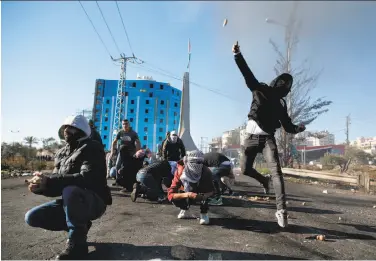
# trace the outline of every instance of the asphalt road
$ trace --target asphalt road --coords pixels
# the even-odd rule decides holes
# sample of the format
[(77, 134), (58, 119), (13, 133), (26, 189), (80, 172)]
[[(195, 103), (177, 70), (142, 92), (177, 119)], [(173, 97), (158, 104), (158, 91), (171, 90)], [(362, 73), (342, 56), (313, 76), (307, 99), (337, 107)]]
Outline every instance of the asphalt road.
[[(211, 226), (198, 225), (198, 220), (177, 220), (178, 209), (168, 203), (162, 204), (152, 203), (139, 198), (136, 203), (132, 203), (129, 196), (120, 194), (117, 188), (113, 188), (113, 204), (99, 220), (94, 221), (88, 237), (90, 248), (89, 259), (188, 259), (192, 258), (204, 260), (237, 259), (259, 260), (264, 259), (355, 259), (359, 260), (376, 259), (376, 207), (376, 196), (329, 188), (324, 188), (317, 185), (287, 183), (289, 217), (290, 227), (281, 230), (275, 222), (275, 203), (272, 197), (267, 201), (252, 201), (238, 198), (224, 198), (224, 206), (210, 207)], [(29, 193), (21, 178), (2, 180), (1, 259), (51, 259), (65, 246), (66, 232), (52, 232), (28, 227), (24, 221), (24, 214), (33, 207), (50, 199)], [(252, 196), (261, 195), (261, 187), (249, 177), (237, 176), (237, 191), (242, 195)], [(318, 241), (314, 239), (319, 233), (326, 236), (327, 241)], [(199, 214), (199, 208), (195, 205), (194, 210)], [(321, 193), (326, 189), (328, 194)]]

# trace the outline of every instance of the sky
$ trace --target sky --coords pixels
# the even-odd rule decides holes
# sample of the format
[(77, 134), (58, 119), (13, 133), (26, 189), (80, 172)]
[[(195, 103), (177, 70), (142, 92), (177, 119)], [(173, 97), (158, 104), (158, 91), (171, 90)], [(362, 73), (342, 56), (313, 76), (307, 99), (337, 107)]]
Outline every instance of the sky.
[[(270, 82), (275, 76), (273, 69), (277, 56), (269, 42), (270, 37), (284, 50), (284, 27), (266, 23), (268, 17), (285, 24), (293, 3), (285, 1), (281, 2), (262, 1), (252, 2), (197, 2), (152, 2), (140, 1), (136, 2), (118, 2), (133, 51), (137, 57), (147, 62), (141, 67), (130, 64), (127, 69), (127, 79), (135, 79), (137, 74), (152, 76), (156, 81), (168, 82), (181, 90), (182, 82), (171, 77), (149, 70), (158, 68), (169, 72), (177, 77), (182, 77), (187, 68), (188, 56), (188, 41), (190, 37), (192, 56), (191, 61), (190, 80), (204, 87), (191, 86), (191, 132), (197, 145), (201, 137), (212, 138), (245, 122), (252, 97), (233, 59), (231, 49), (234, 42), (238, 40), (243, 54), (259, 81)], [(80, 110), (92, 108), (95, 79), (118, 79), (120, 68), (113, 63), (82, 9), (78, 1), (30, 2), (1, 1), (1, 118), (1, 139), (6, 142), (20, 141), (27, 136), (34, 136), (38, 138), (57, 137), (57, 132), (65, 117)], [(333, 102), (328, 112), (309, 125), (306, 129), (313, 131), (327, 130), (336, 135), (336, 142), (344, 142), (345, 116), (351, 114), (350, 140), (363, 136), (376, 136), (376, 86), (374, 78), (376, 67), (376, 2), (368, 1), (339, 2), (335, 1), (316, 2), (300, 2), (299, 15), (303, 23), (298, 48), (292, 53), (292, 68), (298, 67), (306, 58), (313, 73), (322, 70), (317, 86), (310, 94), (312, 100), (323, 97)], [(130, 56), (131, 51), (114, 1), (99, 2), (99, 4), (120, 50)], [(85, 8), (113, 57), (118, 57), (119, 53), (102, 18), (95, 2), (82, 1)], [(224, 19), (228, 19), (227, 27), (222, 27)], [(224, 94), (219, 95), (208, 90), (208, 88)]]

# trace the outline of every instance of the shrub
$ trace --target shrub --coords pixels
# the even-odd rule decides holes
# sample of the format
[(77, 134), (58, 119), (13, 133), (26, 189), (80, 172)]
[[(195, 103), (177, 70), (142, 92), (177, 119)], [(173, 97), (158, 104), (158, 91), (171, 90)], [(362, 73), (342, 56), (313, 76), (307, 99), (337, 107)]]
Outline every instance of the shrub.
[(270, 174), (271, 174), (271, 172), (269, 168), (257, 168), (256, 170), (261, 174), (265, 175)]

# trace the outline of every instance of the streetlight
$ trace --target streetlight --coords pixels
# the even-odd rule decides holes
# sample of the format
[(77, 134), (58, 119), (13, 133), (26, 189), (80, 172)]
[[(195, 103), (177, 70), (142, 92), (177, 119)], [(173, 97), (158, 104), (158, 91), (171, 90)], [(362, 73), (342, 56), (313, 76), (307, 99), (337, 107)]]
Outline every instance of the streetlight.
[[(291, 40), (292, 30), (291, 25), (286, 25), (276, 20), (270, 18), (266, 18), (265, 21), (266, 23), (273, 24), (283, 27), (285, 32), (286, 52), (286, 73), (290, 74), (291, 72), (291, 56), (290, 58), (291, 52), (291, 47), (292, 49)], [(290, 92), (287, 97), (287, 101), (289, 114), (290, 116), (292, 113), (292, 97), (291, 92)], [(285, 139), (285, 141), (288, 136), (288, 134), (283, 130), (284, 135)], [(287, 152), (288, 151), (284, 151), (286, 157)]]

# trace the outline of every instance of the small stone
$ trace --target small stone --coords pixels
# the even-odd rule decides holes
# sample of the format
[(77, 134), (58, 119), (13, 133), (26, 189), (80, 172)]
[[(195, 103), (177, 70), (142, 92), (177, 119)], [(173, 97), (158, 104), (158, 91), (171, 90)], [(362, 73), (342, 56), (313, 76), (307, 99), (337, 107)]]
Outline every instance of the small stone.
[(373, 208), (376, 209), (376, 205), (374, 205)]
[(356, 192), (355, 189), (351, 189), (351, 192), (355, 193)]
[(327, 190), (323, 190), (323, 192), (321, 193), (328, 194), (328, 191)]
[(290, 204), (288, 203), (290, 202), (286, 201), (286, 205)]
[(340, 218), (339, 216), (339, 220), (342, 220), (341, 216)]
[(250, 246), (248, 245), (250, 244), (246, 244), (246, 247)]
[(304, 206), (307, 204), (304, 202), (301, 204)]

